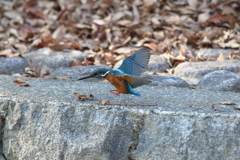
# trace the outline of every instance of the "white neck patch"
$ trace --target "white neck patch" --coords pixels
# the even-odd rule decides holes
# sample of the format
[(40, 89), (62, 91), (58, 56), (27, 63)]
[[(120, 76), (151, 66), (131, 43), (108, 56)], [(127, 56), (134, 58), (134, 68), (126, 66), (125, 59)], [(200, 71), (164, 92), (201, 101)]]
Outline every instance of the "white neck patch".
[(111, 71), (107, 71), (106, 73), (101, 76), (104, 77)]

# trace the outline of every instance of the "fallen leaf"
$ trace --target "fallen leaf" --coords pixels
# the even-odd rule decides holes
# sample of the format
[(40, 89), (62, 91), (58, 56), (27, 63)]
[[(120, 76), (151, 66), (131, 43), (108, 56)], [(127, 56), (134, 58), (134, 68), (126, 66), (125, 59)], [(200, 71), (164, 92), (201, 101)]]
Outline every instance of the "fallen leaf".
[(190, 86), (187, 88), (194, 89), (200, 89), (200, 87), (194, 86)]
[(240, 70), (238, 70), (233, 73), (235, 73), (240, 75)]
[(219, 102), (221, 103), (219, 104), (228, 105), (235, 105), (235, 103), (229, 100), (224, 100)]
[(124, 15), (124, 13), (122, 12), (118, 12), (116, 13), (112, 16), (112, 17), (111, 21), (115, 22), (122, 18)]
[(74, 92), (74, 94), (78, 99), (79, 100), (83, 101), (84, 100), (93, 100), (94, 98), (94, 97), (91, 93), (89, 96), (85, 95), (82, 95), (76, 92)]
[(175, 68), (170, 68), (172, 69), (166, 69), (166, 70), (169, 75), (173, 75), (174, 74)]
[(9, 93), (0, 93), (0, 97), (5, 97), (11, 95), (15, 95), (17, 94)]
[(56, 51), (62, 51), (68, 47), (63, 44), (61, 44), (55, 41), (51, 41), (53, 42), (49, 43), (49, 45), (48, 45), (51, 50)]
[(171, 56), (168, 60), (168, 64), (169, 63), (171, 67), (175, 67), (179, 64), (185, 62), (185, 60), (183, 59), (179, 59), (172, 57)]
[(69, 67), (73, 67), (82, 65), (82, 62), (80, 60), (73, 58), (73, 59), (70, 63)]
[(111, 102), (108, 100), (101, 100), (102, 105), (110, 104)]
[(223, 61), (229, 59), (229, 55), (227, 54), (221, 53), (217, 59), (219, 61)]
[(240, 110), (240, 106), (236, 107), (234, 107), (234, 109), (239, 110)]
[(20, 58), (19, 54), (20, 55), (19, 53), (12, 53), (14, 52), (10, 49), (5, 49), (7, 50), (0, 51), (0, 56), (11, 58), (15, 57), (16, 58)]
[(105, 24), (105, 21), (100, 19), (96, 19), (92, 21), (93, 23), (100, 26)]
[(93, 94), (90, 94), (89, 97), (90, 98), (94, 99), (94, 98)]
[(221, 13), (217, 12), (216, 13), (216, 14), (210, 17), (207, 21), (210, 22), (215, 23), (219, 23), (223, 21), (228, 19), (230, 16), (228, 15), (222, 15)]
[(200, 23), (204, 23), (208, 20), (210, 16), (208, 12), (205, 12), (198, 15), (198, 22)]
[(15, 46), (16, 50), (17, 48), (20, 53), (21, 54), (22, 54), (26, 53), (28, 49), (27, 50), (27, 46), (23, 44), (17, 43), (18, 44), (14, 44), (14, 48)]
[(26, 9), (30, 8), (35, 7), (38, 5), (38, 0), (26, 0), (23, 4), (23, 8)]
[(193, 7), (191, 8), (196, 9), (198, 5), (198, 0), (187, 0), (188, 3), (190, 7)]
[(52, 38), (58, 41), (60, 41), (62, 39), (66, 32), (66, 28), (62, 25), (56, 29), (52, 34)]
[(199, 106), (208, 106), (210, 105), (205, 102), (199, 102), (195, 103), (187, 104), (190, 106), (188, 107)]
[(19, 12), (15, 11), (6, 11), (5, 13), (4, 11), (4, 16), (5, 16), (10, 19), (14, 19), (15, 17), (19, 16)]
[(30, 86), (28, 83), (23, 81), (19, 79), (17, 79), (13, 81), (14, 83), (21, 87), (25, 87)]
[(42, 11), (41, 9), (37, 8), (30, 8), (26, 10), (26, 13), (30, 16), (34, 18), (37, 18), (46, 19), (47, 17)]
[(215, 105), (217, 104), (212, 104), (211, 107), (214, 111), (219, 111), (219, 110), (215, 108)]

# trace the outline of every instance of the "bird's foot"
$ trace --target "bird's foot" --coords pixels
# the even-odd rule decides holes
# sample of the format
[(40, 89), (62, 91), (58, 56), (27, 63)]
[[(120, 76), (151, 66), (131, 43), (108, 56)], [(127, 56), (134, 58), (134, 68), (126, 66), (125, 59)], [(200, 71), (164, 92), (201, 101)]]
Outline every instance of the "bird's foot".
[(119, 92), (116, 90), (110, 90), (110, 93), (114, 94), (118, 96), (119, 96)]

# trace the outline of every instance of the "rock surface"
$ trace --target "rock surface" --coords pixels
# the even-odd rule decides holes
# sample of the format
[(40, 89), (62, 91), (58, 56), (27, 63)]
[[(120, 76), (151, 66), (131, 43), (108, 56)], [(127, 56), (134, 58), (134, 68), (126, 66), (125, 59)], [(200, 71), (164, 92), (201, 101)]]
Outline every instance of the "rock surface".
[(214, 71), (207, 74), (202, 78), (198, 84), (199, 87), (213, 89), (219, 90), (232, 91), (240, 91), (240, 75), (236, 74), (235, 73), (224, 70), (217, 70), (219, 71)]
[(54, 69), (62, 67), (69, 67), (70, 63), (72, 62), (73, 58), (83, 61), (84, 59), (87, 55), (80, 51), (74, 50), (58, 51), (60, 52), (54, 51), (53, 51), (49, 48), (44, 48), (37, 50), (23, 55), (23, 56), (27, 61), (31, 60), (33, 66), (37, 68), (38, 67), (46, 67), (50, 69)]
[(28, 65), (28, 62), (26, 60), (19, 58), (10, 58), (0, 57), (0, 74), (12, 74), (17, 73), (22, 74), (24, 71), (25, 67), (29, 66)]
[(201, 78), (208, 73), (209, 73), (216, 70), (227, 70), (233, 72), (239, 70), (240, 70), (240, 60), (227, 60), (223, 61), (215, 61), (197, 62), (186, 62), (179, 64), (176, 68), (174, 72), (174, 75), (180, 77), (185, 80), (190, 84), (192, 84), (197, 85)]
[[(56, 69), (50, 73), (50, 76), (55, 77), (68, 77), (75, 80), (81, 77), (88, 75), (93, 71), (96, 69), (101, 68), (110, 68), (107, 66), (78, 66), (76, 67), (63, 67)], [(95, 78), (91, 78), (93, 79), (89, 79), (86, 81), (94, 81), (98, 80)]]
[[(210, 91), (212, 90), (151, 86), (143, 86), (135, 89), (143, 96), (139, 97), (132, 95), (125, 95), (115, 96), (107, 91), (114, 88), (109, 84), (105, 84), (77, 81), (79, 82), (50, 79), (23, 79), (31, 85), (30, 87), (19, 87), (11, 82), (15, 79), (10, 76), (0, 75), (0, 91), (4, 93), (12, 93), (16, 94), (5, 97), (0, 97), (0, 116), (2, 120), (1, 132), (2, 134), (0, 147), (3, 151), (3, 155), (9, 160), (22, 159), (41, 159), (45, 160), (52, 159), (66, 160), (73, 159), (89, 160), (90, 159), (113, 160), (124, 160), (133, 159), (137, 160), (148, 159), (194, 159), (198, 160), (207, 159), (216, 159), (223, 160), (228, 159), (235, 160), (239, 159), (240, 153), (240, 111), (234, 109), (234, 106), (228, 105), (215, 105), (216, 111), (211, 108), (212, 103), (217, 103), (223, 100), (230, 100), (236, 103), (236, 107), (240, 105), (239, 96), (240, 92)], [(94, 94), (95, 100), (79, 101), (72, 93), (77, 92), (81, 94)], [(105, 105), (97, 104), (99, 100), (109, 100), (113, 103), (124, 104), (129, 105)], [(135, 107), (130, 105), (135, 103)], [(144, 103), (148, 106), (142, 106)]]
[(173, 76), (162, 76), (152, 75), (151, 77), (153, 78), (151, 83), (149, 84), (152, 85), (159, 85), (168, 86), (183, 87), (187, 87), (189, 86), (187, 82), (179, 77)]
[(166, 72), (166, 69), (170, 69), (170, 67), (169, 63), (168, 63), (166, 58), (164, 56), (152, 55), (151, 56), (149, 62), (146, 68), (147, 71), (156, 72)]

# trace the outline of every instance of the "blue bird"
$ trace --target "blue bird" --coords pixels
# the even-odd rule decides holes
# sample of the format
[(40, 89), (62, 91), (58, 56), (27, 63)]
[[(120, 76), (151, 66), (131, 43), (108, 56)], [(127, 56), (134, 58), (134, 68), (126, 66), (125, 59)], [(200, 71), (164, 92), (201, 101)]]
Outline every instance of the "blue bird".
[(147, 84), (151, 82), (151, 77), (139, 77), (142, 73), (144, 69), (147, 65), (149, 61), (151, 49), (147, 47), (143, 46), (141, 49), (134, 53), (130, 56), (124, 59), (120, 67), (117, 69), (111, 68), (113, 69), (100, 68), (93, 71), (89, 76), (83, 77), (77, 80), (81, 80), (94, 77), (97, 78), (102, 79), (104, 78), (108, 80), (117, 90), (110, 90), (110, 92), (116, 95), (119, 95), (120, 93), (125, 94), (133, 94), (137, 96), (141, 95), (132, 88), (134, 88)]

